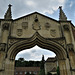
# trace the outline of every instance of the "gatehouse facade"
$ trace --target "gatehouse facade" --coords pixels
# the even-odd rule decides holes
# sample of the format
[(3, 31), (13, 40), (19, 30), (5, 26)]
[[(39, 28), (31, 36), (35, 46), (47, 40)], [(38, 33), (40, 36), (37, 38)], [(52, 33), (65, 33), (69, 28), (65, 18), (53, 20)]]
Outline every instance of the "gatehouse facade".
[(37, 12), (34, 12), (30, 14), (24, 16), (16, 19), (12, 19), (11, 10), (11, 5), (9, 5), (7, 10), (4, 16), (4, 19), (0, 19), (0, 75), (14, 75), (14, 71), (15, 57), (17, 54), (19, 52), (25, 49), (28, 49), (34, 47), (36, 45), (37, 45), (42, 48), (45, 49), (51, 50), (52, 51), (56, 54), (59, 66), (60, 71), (60, 75), (75, 75), (75, 28), (73, 24), (72, 25), (71, 21), (68, 21), (66, 16), (62, 9), (62, 7), (59, 7), (60, 12), (59, 15), (59, 19), (58, 21), (53, 19), (49, 17), (44, 15)]

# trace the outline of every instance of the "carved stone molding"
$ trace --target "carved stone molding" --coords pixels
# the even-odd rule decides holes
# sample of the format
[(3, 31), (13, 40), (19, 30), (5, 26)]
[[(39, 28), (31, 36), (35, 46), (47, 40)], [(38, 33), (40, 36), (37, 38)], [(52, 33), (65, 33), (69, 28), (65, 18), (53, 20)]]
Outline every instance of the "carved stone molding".
[(8, 48), (14, 44), (19, 42), (25, 40), (24, 38), (12, 38), (14, 37), (8, 39)]
[[(12, 46), (14, 44), (24, 40), (25, 41), (26, 40), (27, 42), (27, 39), (22, 39), (24, 38), (19, 39), (15, 38), (17, 39), (12, 38), (14, 39), (9, 39), (8, 44), (8, 48)], [(66, 48), (65, 40), (61, 38), (54, 39), (50, 39), (46, 38), (47, 41), (52, 40), (55, 42), (59, 43), (61, 45), (65, 48)], [(31, 37), (30, 39), (32, 39)], [(45, 39), (45, 38), (44, 37), (44, 39)]]
[(53, 39), (53, 40), (61, 45), (65, 48), (66, 48), (65, 39), (59, 39), (61, 38), (57, 39)]
[(19, 41), (18, 39), (9, 39), (8, 44), (8, 48), (15, 43)]
[(73, 44), (67, 44), (67, 49), (70, 50), (74, 50), (74, 48)]
[(63, 40), (59, 40), (58, 43), (60, 43), (65, 49), (65, 41)]

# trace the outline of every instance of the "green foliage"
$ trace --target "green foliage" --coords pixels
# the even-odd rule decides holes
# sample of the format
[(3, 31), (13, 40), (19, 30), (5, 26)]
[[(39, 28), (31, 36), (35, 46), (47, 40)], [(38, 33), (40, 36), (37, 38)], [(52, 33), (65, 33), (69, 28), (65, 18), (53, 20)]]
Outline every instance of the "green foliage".
[(39, 75), (45, 75), (45, 70), (43, 69), (41, 69)]
[(32, 75), (36, 75), (34, 74), (29, 74)]
[(23, 59), (21, 58), (17, 59), (19, 60), (15, 60), (15, 67), (40, 67), (41, 62), (39, 61), (25, 61), (23, 57)]
[(28, 71), (26, 74), (26, 75), (30, 75)]
[(43, 54), (41, 64), (40, 68), (43, 69), (44, 69), (45, 59), (44, 61), (44, 56)]
[[(45, 63), (44, 57), (43, 55), (42, 61), (25, 61), (24, 58), (20, 58), (17, 60), (15, 60), (15, 67), (40, 67), (40, 71), (39, 75), (45, 75), (44, 63)], [(33, 74), (29, 74), (29, 72), (25, 75), (35, 75)]]
[(28, 71), (25, 75), (33, 75), (35, 74), (30, 74)]
[(60, 71), (58, 66), (57, 69), (57, 75), (60, 75)]
[(19, 58), (18, 61), (24, 62), (24, 58)]
[(44, 65), (45, 63), (44, 56), (43, 54), (41, 63), (40, 67), (40, 71), (39, 75), (45, 75), (45, 70)]
[(49, 71), (47, 74), (48, 75), (52, 75)]

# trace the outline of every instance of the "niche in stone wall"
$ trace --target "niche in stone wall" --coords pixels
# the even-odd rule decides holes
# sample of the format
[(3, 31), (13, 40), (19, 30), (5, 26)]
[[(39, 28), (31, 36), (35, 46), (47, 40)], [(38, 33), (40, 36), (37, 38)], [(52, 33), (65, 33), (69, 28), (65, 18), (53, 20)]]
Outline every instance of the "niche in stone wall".
[(64, 33), (65, 39), (66, 37), (66, 41), (68, 44), (71, 43), (72, 39), (71, 41), (71, 37), (69, 25), (67, 25), (67, 24), (63, 26)]
[(4, 23), (2, 26), (3, 31), (4, 30), (8, 30), (9, 28), (9, 23)]

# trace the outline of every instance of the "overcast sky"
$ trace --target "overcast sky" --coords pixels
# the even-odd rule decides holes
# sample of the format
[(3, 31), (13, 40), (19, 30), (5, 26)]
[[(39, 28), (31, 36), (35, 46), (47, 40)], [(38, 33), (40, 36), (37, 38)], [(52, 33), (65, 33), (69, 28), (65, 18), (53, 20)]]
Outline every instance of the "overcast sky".
[(22, 51), (17, 54), (16, 59), (20, 58), (20, 57), (25, 59), (26, 60), (36, 60), (40, 61), (42, 59), (42, 55), (44, 55), (45, 60), (49, 57), (55, 57), (56, 56), (55, 53), (52, 52), (48, 50), (43, 49), (37, 46), (33, 47), (33, 48)]
[[(45, 14), (45, 15), (55, 19), (58, 20), (59, 20), (59, 8), (58, 10), (59, 6), (62, 6), (63, 9), (69, 21), (70, 19), (75, 26), (75, 1), (73, 0), (0, 0), (0, 18), (3, 18), (6, 11), (8, 7), (8, 4), (12, 4), (12, 15), (13, 19), (20, 17), (25, 15), (36, 11), (40, 13)], [(42, 56), (42, 54), (44, 54), (46, 58), (44, 59), (47, 59), (48, 55), (51, 56), (56, 56), (52, 53), (47, 52), (49, 51), (43, 50), (42, 52), (42, 49), (41, 49), (36, 46), (30, 50), (27, 50), (22, 52), (17, 55), (16, 59), (21, 56), (22, 58), (24, 55), (25, 59), (30, 60), (28, 59), (33, 59), (34, 57), (34, 61), (37, 57), (37, 60), (40, 60)]]

